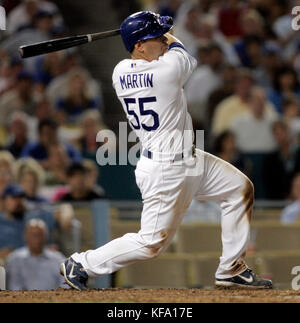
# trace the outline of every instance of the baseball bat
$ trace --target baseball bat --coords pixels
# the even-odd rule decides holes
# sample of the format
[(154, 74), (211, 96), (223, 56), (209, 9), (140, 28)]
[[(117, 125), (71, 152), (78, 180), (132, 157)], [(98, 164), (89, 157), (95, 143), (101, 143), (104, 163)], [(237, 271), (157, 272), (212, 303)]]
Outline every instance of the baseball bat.
[(102, 32), (83, 35), (66, 37), (57, 39), (50, 40), (38, 43), (27, 45), (23, 45), (19, 47), (19, 53), (22, 58), (26, 58), (44, 54), (69, 48), (77, 46), (98, 40), (103, 39), (110, 37), (120, 35), (120, 29), (113, 30)]

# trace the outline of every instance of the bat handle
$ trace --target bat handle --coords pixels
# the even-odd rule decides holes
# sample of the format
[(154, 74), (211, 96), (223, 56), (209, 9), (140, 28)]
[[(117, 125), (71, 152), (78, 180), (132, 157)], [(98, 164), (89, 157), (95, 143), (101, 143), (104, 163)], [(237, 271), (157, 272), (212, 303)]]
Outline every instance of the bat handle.
[(90, 34), (87, 35), (89, 43), (90, 42), (114, 36), (120, 35), (120, 29), (114, 29), (116, 30), (111, 30), (109, 31), (96, 33)]

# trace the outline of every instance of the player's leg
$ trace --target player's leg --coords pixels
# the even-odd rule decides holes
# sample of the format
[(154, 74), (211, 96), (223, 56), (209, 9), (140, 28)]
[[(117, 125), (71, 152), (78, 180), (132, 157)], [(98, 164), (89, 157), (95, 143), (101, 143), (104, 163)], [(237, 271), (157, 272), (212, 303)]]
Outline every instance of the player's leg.
[(121, 237), (111, 241), (103, 246), (94, 250), (89, 250), (85, 252), (72, 254), (71, 259), (81, 266), (90, 277), (111, 273), (137, 261), (150, 259), (156, 257), (166, 249), (170, 243), (192, 199), (196, 186), (194, 181), (189, 177), (185, 177), (184, 166), (178, 166), (165, 163), (155, 163), (143, 156), (138, 165), (136, 172), (137, 183), (142, 193), (144, 206), (141, 218), (141, 230), (137, 233), (128, 233)]
[[(222, 211), (221, 219), (222, 237), (222, 244), (223, 248), (219, 266), (216, 273), (216, 280), (225, 280), (241, 274), (247, 270), (247, 266), (244, 259), (249, 241), (250, 227), (250, 223), (254, 197), (254, 189), (252, 183), (245, 175), (232, 165), (213, 155), (197, 150), (197, 155), (203, 162), (203, 173), (200, 180), (199, 188), (196, 194), (196, 199), (200, 200), (211, 199), (219, 201)], [(246, 278), (246, 282), (253, 279)]]

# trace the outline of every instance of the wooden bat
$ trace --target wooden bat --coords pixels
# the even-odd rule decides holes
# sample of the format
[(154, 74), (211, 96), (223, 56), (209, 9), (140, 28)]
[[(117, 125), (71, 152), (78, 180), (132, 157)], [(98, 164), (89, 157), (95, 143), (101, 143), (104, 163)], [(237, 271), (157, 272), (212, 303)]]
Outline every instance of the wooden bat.
[(62, 50), (73, 47), (92, 42), (98, 40), (108, 38), (114, 36), (120, 35), (120, 29), (113, 30), (102, 32), (83, 35), (66, 37), (57, 39), (50, 40), (38, 43), (27, 45), (23, 45), (19, 47), (19, 53), (22, 58), (26, 58), (44, 54), (56, 51)]

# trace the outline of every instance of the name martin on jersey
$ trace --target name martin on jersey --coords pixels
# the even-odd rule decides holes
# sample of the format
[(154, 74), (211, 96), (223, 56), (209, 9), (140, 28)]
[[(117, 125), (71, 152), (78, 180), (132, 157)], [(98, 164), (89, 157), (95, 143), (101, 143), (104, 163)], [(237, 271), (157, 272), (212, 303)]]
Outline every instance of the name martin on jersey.
[(119, 77), (122, 89), (139, 88), (153, 87), (153, 73), (139, 73), (137, 74), (133, 73), (131, 74), (126, 74)]

